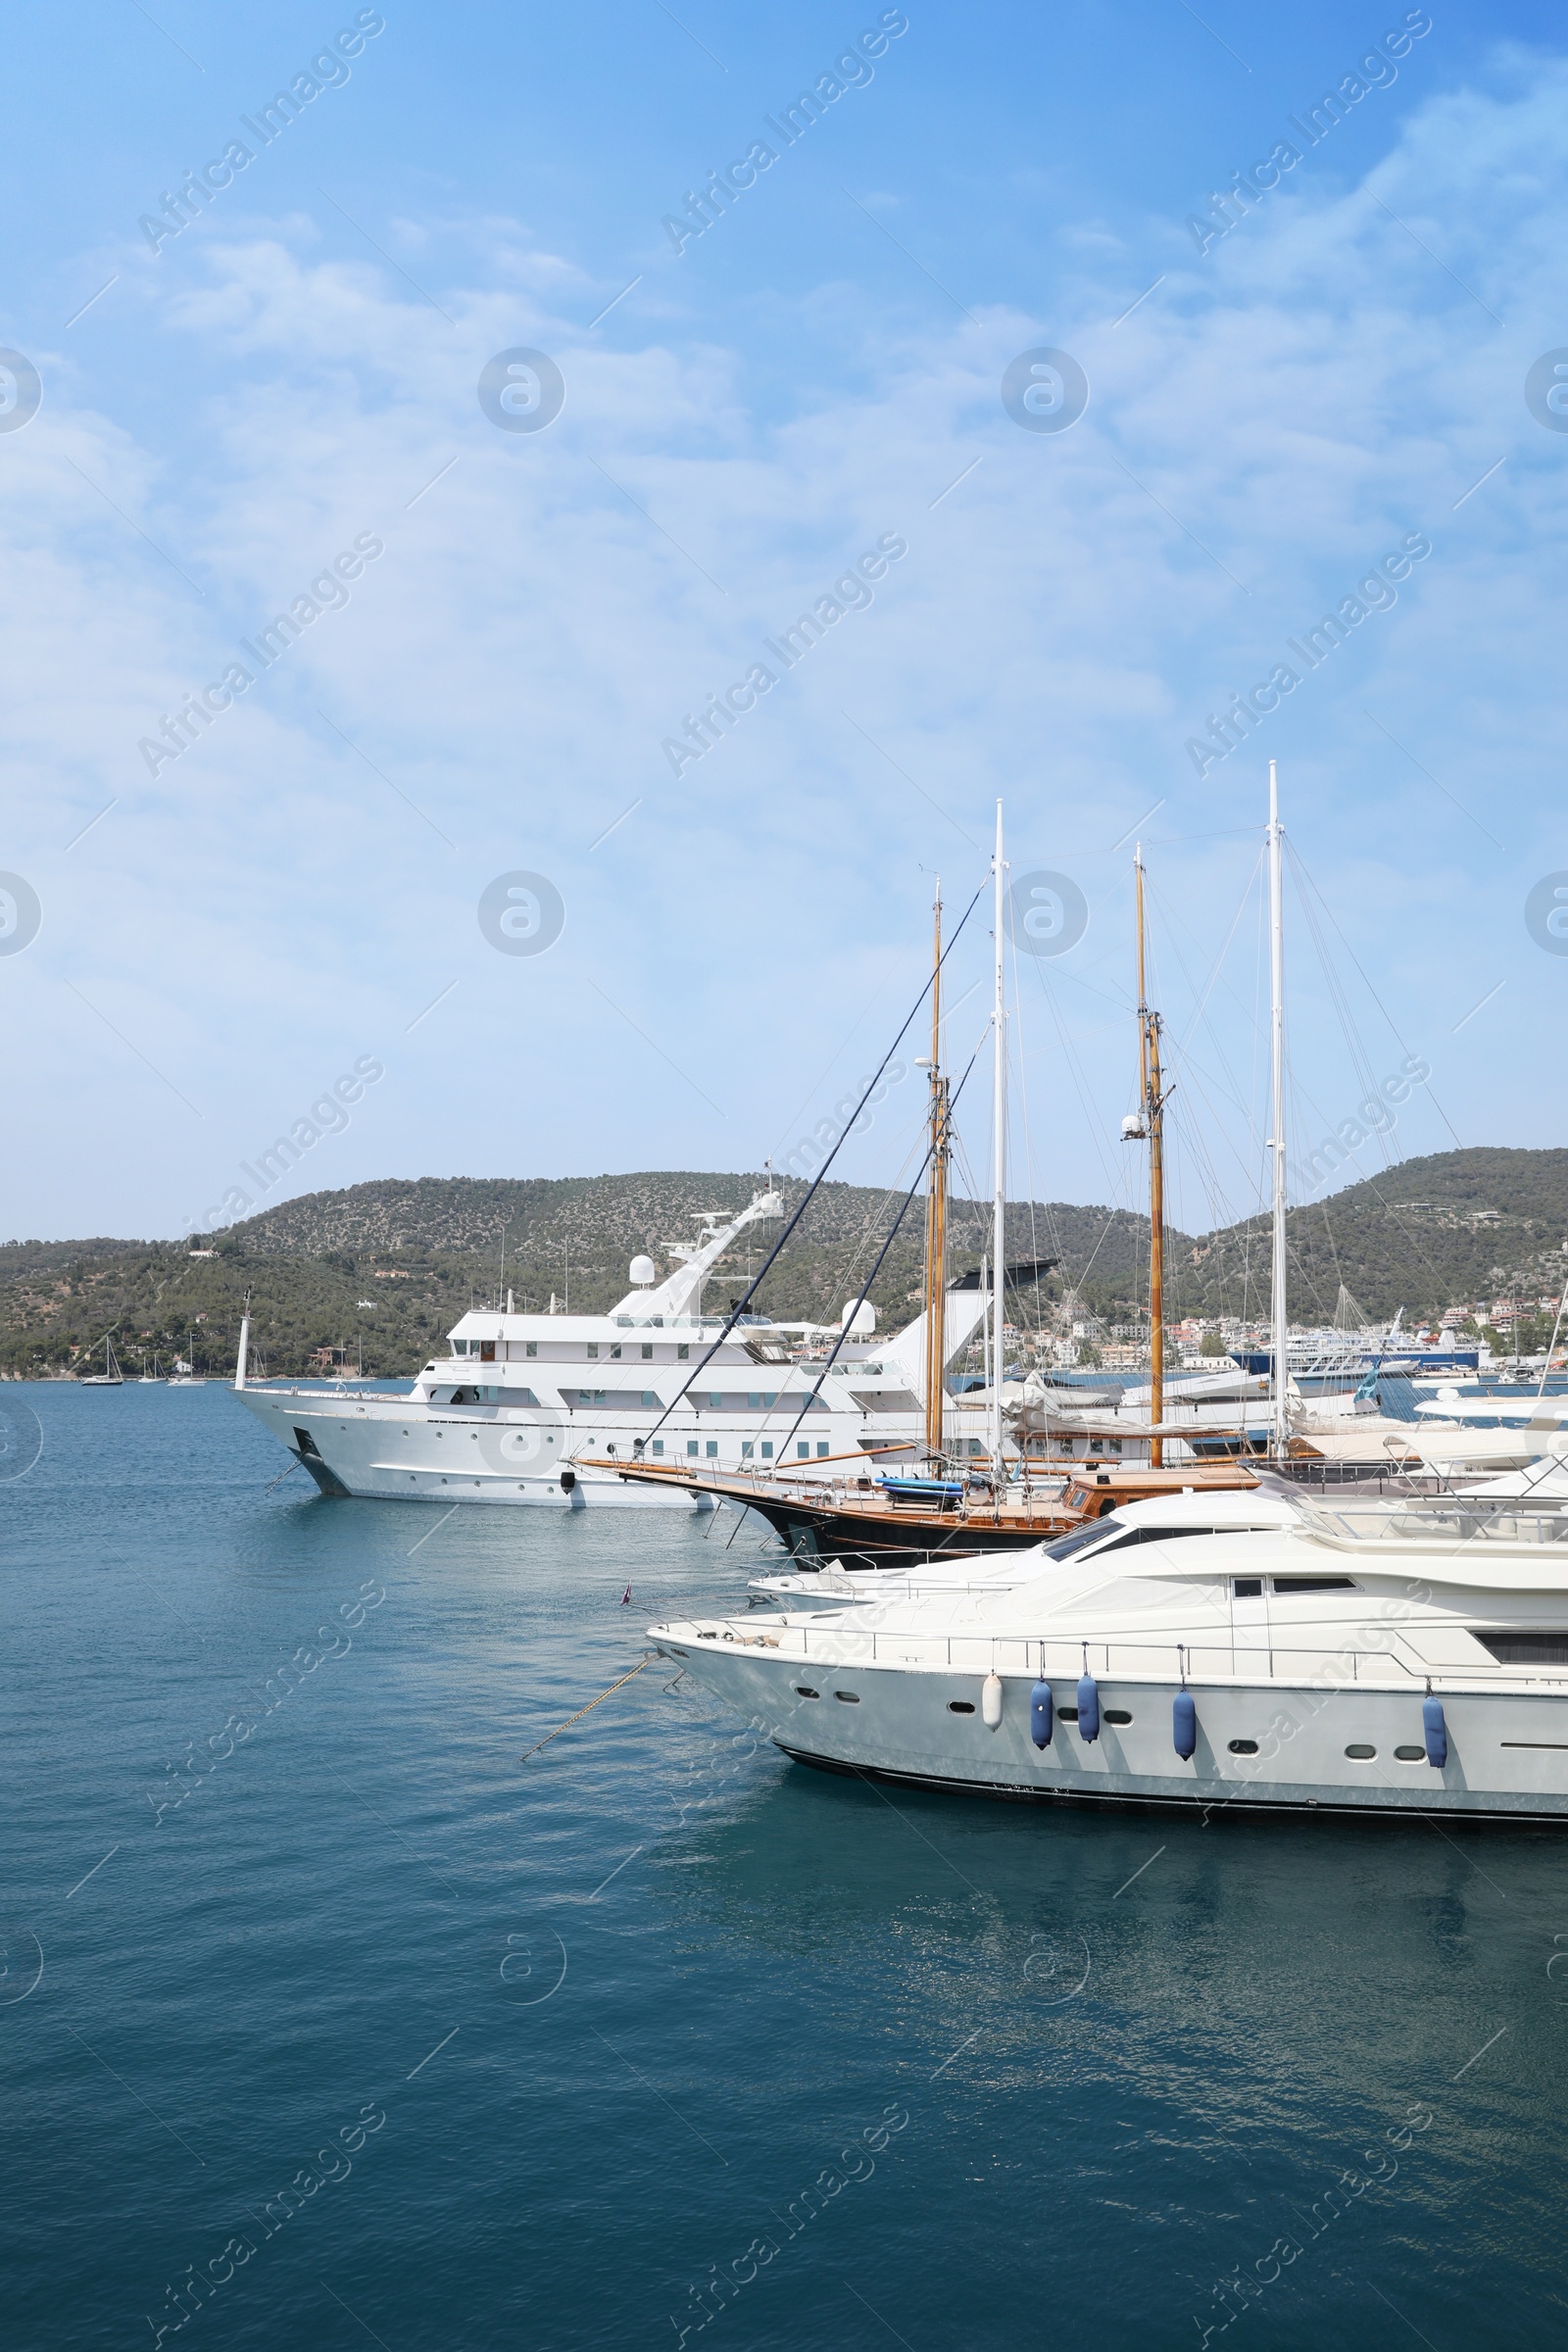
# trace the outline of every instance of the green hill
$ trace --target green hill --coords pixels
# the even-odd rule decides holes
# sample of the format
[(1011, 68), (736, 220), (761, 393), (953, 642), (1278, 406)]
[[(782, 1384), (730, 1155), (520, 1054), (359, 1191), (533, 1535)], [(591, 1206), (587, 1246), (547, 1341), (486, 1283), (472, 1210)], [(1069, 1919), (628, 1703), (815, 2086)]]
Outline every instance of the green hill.
[[(33, 1378), (71, 1370), (107, 1329), (128, 1370), (194, 1347), (199, 1370), (232, 1372), (243, 1295), (252, 1293), (255, 1342), (270, 1372), (302, 1372), (319, 1348), (343, 1348), (369, 1373), (406, 1376), (418, 1368), (460, 1312), (498, 1297), (505, 1224), (506, 1278), (519, 1307), (545, 1308), (552, 1294), (577, 1310), (602, 1311), (626, 1292), (630, 1256), (646, 1250), (665, 1271), (668, 1244), (694, 1239), (700, 1210), (740, 1207), (764, 1181), (760, 1175), (650, 1172), (561, 1180), (392, 1179), (293, 1199), (212, 1239), (212, 1255), (192, 1256), (189, 1243), (15, 1242), (0, 1249), (0, 1373)], [(1293, 1315), (1303, 1322), (1332, 1316), (1342, 1282), (1374, 1317), (1424, 1314), (1498, 1293), (1557, 1294), (1568, 1270), (1568, 1152), (1479, 1148), (1413, 1160), (1290, 1215)], [(1097, 1313), (1133, 1322), (1147, 1303), (1148, 1221), (1120, 1209), (1020, 1201), (1008, 1209), (1013, 1257), (1056, 1257), (1060, 1269), (1011, 1307), (1020, 1322), (1047, 1312), (1068, 1286)], [(871, 1188), (825, 1184), (768, 1279), (757, 1306), (778, 1317), (833, 1318), (868, 1274), (899, 1197)], [(1267, 1224), (1257, 1218), (1200, 1237), (1168, 1235), (1168, 1315), (1260, 1314), (1267, 1309)], [(916, 1200), (871, 1291), (882, 1327), (901, 1325), (917, 1307), (923, 1225)], [(765, 1224), (745, 1237), (710, 1277), (704, 1305), (720, 1312), (739, 1296), (779, 1230)], [(956, 1200), (951, 1212), (955, 1268), (977, 1264), (989, 1221), (988, 1204)], [(806, 1187), (789, 1179), (781, 1187), (792, 1209)]]

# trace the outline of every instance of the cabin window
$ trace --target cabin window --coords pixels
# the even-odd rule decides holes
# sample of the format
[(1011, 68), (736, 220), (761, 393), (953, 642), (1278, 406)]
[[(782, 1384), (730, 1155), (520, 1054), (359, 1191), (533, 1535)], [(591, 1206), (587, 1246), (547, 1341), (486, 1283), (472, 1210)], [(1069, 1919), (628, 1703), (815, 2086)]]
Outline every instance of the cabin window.
[(645, 1343), (641, 1347), (641, 1358), (645, 1361), (652, 1360), (654, 1353), (653, 1345)]
[(610, 1353), (612, 1359), (620, 1359), (622, 1352), (621, 1344), (615, 1344), (611, 1347)]
[(455, 1355), (466, 1355), (468, 1342), (465, 1339), (458, 1339), (453, 1342), (453, 1350)]
[(808, 1699), (814, 1699), (819, 1698), (820, 1694), (815, 1689), (805, 1686), (796, 1686), (797, 1694)]
[(1260, 1597), (1263, 1590), (1261, 1578), (1239, 1578), (1234, 1580), (1233, 1591), (1235, 1597)]
[(482, 1341), (479, 1345), (479, 1350), (480, 1360), (486, 1362), (494, 1362), (496, 1358), (496, 1343), (492, 1341)]
[(595, 1343), (589, 1343), (586, 1349), (587, 1357), (591, 1359), (597, 1359), (599, 1355), (599, 1345)]
[(772, 1460), (774, 1451), (773, 1441), (762, 1441), (760, 1449), (762, 1458)]
[(836, 1690), (834, 1694), (836, 1699), (844, 1703), (859, 1703), (858, 1694)]
[(1348, 1744), (1344, 1752), (1348, 1759), (1360, 1761), (1374, 1759), (1377, 1752), (1375, 1745), (1363, 1742)]
[(760, 1409), (761, 1405), (761, 1397), (760, 1393), (753, 1393), (748, 1395), (747, 1401), (748, 1407), (752, 1409)]
[(1568, 1633), (1476, 1631), (1475, 1638), (1496, 1662), (1505, 1664), (1568, 1666)]
[(688, 1344), (678, 1344), (676, 1349), (677, 1360), (682, 1361), (688, 1360), (690, 1355), (690, 1348)]
[(753, 1446), (752, 1442), (747, 1441), (742, 1443), (741, 1451), (743, 1459), (753, 1456)]
[(708, 1441), (706, 1446), (707, 1458), (713, 1459), (717, 1457), (719, 1449), (717, 1442), (713, 1441)]
[(525, 1344), (525, 1356), (529, 1358), (536, 1358), (538, 1353), (538, 1342), (530, 1341)]
[(1078, 1720), (1078, 1711), (1076, 1707), (1059, 1707), (1055, 1710), (1057, 1718), (1063, 1721), (1075, 1724)]
[(797, 1446), (797, 1458), (803, 1460), (810, 1458), (810, 1447), (808, 1443), (799, 1442)]
[(663, 1441), (656, 1438), (652, 1443), (652, 1451), (655, 1456), (662, 1456), (664, 1449)]
[(1276, 1577), (1272, 1581), (1273, 1592), (1277, 1594), (1307, 1593), (1320, 1592), (1355, 1589), (1352, 1579), (1347, 1576), (1330, 1575), (1326, 1576)]
[(973, 1703), (959, 1700), (948, 1702), (950, 1712), (960, 1715), (972, 1715), (975, 1711)]
[(1104, 1710), (1103, 1720), (1107, 1725), (1118, 1726), (1129, 1726), (1133, 1719), (1130, 1712), (1122, 1709), (1108, 1708)]
[(1230, 1752), (1237, 1755), (1256, 1755), (1259, 1751), (1259, 1746), (1256, 1740), (1242, 1739), (1232, 1740), (1228, 1743)]
[(723, 1404), (723, 1397), (721, 1393), (709, 1393), (709, 1399), (710, 1409), (720, 1409)]
[(1396, 1746), (1394, 1752), (1396, 1759), (1408, 1762), (1423, 1762), (1427, 1759), (1424, 1745), (1403, 1744)]
[(695, 1440), (688, 1440), (687, 1445), (687, 1457), (696, 1457), (699, 1452), (699, 1443)]

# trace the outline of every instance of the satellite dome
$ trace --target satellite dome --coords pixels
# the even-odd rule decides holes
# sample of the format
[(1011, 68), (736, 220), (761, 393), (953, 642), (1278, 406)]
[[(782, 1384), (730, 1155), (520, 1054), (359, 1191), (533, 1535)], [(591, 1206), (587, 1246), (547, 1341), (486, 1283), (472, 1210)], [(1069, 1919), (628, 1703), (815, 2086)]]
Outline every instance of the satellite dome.
[(628, 1277), (634, 1286), (645, 1287), (652, 1285), (657, 1281), (657, 1268), (653, 1259), (645, 1254), (640, 1254), (631, 1261)]
[(858, 1334), (867, 1334), (874, 1331), (876, 1322), (876, 1311), (867, 1299), (858, 1303), (854, 1301), (846, 1302), (841, 1315), (841, 1328), (847, 1332)]

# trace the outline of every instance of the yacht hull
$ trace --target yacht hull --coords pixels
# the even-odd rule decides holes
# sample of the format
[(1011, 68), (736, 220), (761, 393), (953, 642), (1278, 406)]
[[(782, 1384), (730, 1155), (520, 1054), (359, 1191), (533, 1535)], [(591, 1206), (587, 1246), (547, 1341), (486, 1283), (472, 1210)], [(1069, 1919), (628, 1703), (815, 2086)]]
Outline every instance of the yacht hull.
[[(1551, 1691), (1443, 1689), (1449, 1759), (1440, 1771), (1424, 1760), (1421, 1686), (1357, 1684), (1335, 1691), (1244, 1677), (1191, 1683), (1200, 1730), (1192, 1760), (1178, 1759), (1172, 1743), (1173, 1681), (1105, 1676), (1099, 1683), (1102, 1727), (1098, 1740), (1086, 1744), (1060, 1711), (1076, 1704), (1076, 1681), (1052, 1673), (1056, 1719), (1051, 1743), (1037, 1750), (1030, 1736), (1031, 1674), (1003, 1675), (1002, 1722), (994, 1732), (983, 1722), (981, 1673), (770, 1656), (739, 1639), (719, 1648), (701, 1646), (692, 1627), (652, 1628), (658, 1647), (796, 1761), (855, 1777), (1013, 1801), (1250, 1814), (1309, 1813), (1353, 1816), (1457, 1816), (1568, 1824), (1568, 1683)], [(1256, 1753), (1234, 1754), (1231, 1740), (1255, 1742)], [(1371, 1747), (1371, 1758), (1348, 1757), (1349, 1746)], [(1398, 1758), (1399, 1747), (1416, 1749), (1419, 1761)]]
[(603, 1508), (710, 1511), (713, 1499), (677, 1487), (644, 1488), (600, 1470), (579, 1469), (569, 1457), (569, 1440), (540, 1417), (514, 1420), (492, 1413), (433, 1410), (404, 1397), (245, 1388), (235, 1392), (243, 1405), (298, 1459), (323, 1494), (336, 1497), (568, 1510)]

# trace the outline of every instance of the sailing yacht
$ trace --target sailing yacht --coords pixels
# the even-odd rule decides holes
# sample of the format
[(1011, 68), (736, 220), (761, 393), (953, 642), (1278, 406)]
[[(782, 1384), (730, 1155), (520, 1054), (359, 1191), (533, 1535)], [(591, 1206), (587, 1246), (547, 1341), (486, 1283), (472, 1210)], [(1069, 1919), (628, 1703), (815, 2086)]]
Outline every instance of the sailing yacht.
[(1286, 1525), (1086, 1544), (1076, 1556), (1046, 1558), (1032, 1581), (767, 1618), (704, 1616), (650, 1628), (656, 1648), (797, 1761), (860, 1777), (1022, 1800), (1127, 1806), (1568, 1820), (1568, 1501), (1484, 1496), (1326, 1508), (1292, 1496)]
[(123, 1377), (113, 1349), (111, 1337), (106, 1336), (104, 1343), (106, 1354), (104, 1372), (83, 1375), (78, 1385), (95, 1387), (118, 1388), (124, 1385)]
[[(672, 1246), (673, 1270), (661, 1281), (651, 1257), (631, 1260), (627, 1295), (605, 1315), (548, 1314), (475, 1307), (454, 1325), (443, 1353), (425, 1365), (407, 1396), (391, 1396), (351, 1388), (248, 1383), (249, 1316), (243, 1320), (235, 1393), (329, 1495), (579, 1509), (603, 1506), (710, 1510), (713, 1497), (690, 1493), (674, 1479), (623, 1481), (618, 1466), (640, 1460), (655, 1468), (757, 1469), (778, 1462), (788, 1442), (791, 1469), (831, 1477), (846, 1461), (911, 1453), (920, 1442), (929, 1316), (923, 1313), (895, 1337), (879, 1342), (861, 1314), (841, 1328), (749, 1317), (726, 1332), (727, 1318), (701, 1313), (703, 1280), (741, 1234), (784, 1216), (784, 1199), (768, 1185), (737, 1214), (706, 1213), (699, 1242)], [(944, 1297), (939, 1360), (944, 1366), (969, 1339), (983, 1311), (979, 1293), (956, 1288)]]

